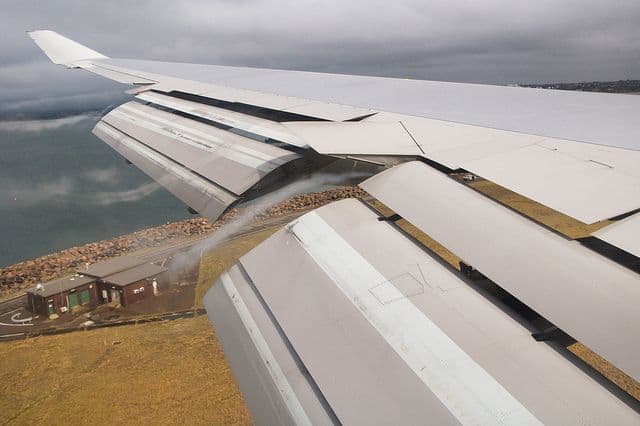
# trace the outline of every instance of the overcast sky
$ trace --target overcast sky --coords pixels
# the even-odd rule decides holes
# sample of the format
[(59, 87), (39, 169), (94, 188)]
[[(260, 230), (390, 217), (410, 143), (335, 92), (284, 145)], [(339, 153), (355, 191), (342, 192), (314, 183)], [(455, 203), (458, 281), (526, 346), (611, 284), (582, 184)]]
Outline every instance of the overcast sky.
[(172, 61), (253, 66), (494, 84), (598, 80), (640, 79), (640, 1), (636, 0), (406, 0), (340, 0), (309, 1), (225, 0), (191, 1), (169, 0), (112, 1), (60, 0), (3, 0), (0, 20), (0, 114), (46, 108), (105, 106), (118, 100), (126, 87), (79, 70), (68, 70), (52, 65), (24, 32), (31, 29), (52, 29), (109, 56)]

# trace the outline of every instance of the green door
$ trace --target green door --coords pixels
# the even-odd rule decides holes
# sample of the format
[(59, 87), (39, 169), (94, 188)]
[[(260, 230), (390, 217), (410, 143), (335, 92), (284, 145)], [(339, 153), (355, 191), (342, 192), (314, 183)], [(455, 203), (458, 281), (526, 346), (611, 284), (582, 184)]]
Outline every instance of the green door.
[(55, 309), (53, 301), (48, 301), (48, 312), (50, 315), (55, 313)]
[(69, 294), (69, 307), (70, 309), (78, 305), (78, 296), (76, 292), (74, 292)]
[(90, 294), (88, 289), (84, 289), (86, 290), (82, 290), (80, 294), (80, 303), (83, 304), (89, 303), (90, 299)]

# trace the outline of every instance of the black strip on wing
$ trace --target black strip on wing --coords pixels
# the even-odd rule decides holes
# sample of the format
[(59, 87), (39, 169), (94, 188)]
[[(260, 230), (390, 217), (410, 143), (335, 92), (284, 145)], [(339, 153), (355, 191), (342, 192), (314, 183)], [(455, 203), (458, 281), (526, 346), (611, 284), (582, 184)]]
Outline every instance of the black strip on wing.
[(329, 121), (323, 119), (299, 114), (241, 103), (225, 101), (208, 97), (177, 91), (173, 91), (166, 93), (154, 91), (155, 92), (181, 99), (221, 108), (276, 122), (307, 121)]

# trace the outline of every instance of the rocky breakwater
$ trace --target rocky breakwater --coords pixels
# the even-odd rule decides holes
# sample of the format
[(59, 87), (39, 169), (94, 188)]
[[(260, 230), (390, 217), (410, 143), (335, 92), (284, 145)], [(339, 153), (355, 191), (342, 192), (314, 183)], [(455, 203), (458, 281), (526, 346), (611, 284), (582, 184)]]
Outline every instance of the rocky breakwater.
[(295, 212), (316, 208), (334, 201), (347, 198), (361, 198), (369, 195), (358, 187), (352, 186), (347, 186), (321, 192), (316, 192), (294, 197), (270, 207), (259, 217), (266, 218), (275, 217)]
[[(122, 236), (67, 249), (62, 251), (11, 265), (0, 269), (0, 297), (19, 292), (40, 282), (44, 282), (73, 273), (85, 263), (93, 263), (148, 247), (155, 247), (181, 238), (210, 234), (239, 214), (240, 209), (231, 209), (215, 222), (200, 217), (173, 223), (168, 223), (157, 227), (146, 229)], [(341, 187), (331, 190), (297, 196), (269, 207), (259, 218), (268, 218), (319, 207), (330, 202), (345, 198), (362, 197), (367, 194), (356, 187)]]

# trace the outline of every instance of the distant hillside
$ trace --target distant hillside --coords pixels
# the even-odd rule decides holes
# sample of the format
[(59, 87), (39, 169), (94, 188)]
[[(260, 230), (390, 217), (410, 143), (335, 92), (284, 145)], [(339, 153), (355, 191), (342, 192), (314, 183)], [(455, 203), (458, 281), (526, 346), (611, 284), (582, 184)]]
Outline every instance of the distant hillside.
[(599, 81), (570, 83), (548, 83), (519, 85), (522, 87), (541, 88), (548, 89), (585, 91), (592, 92), (621, 93), (640, 93), (640, 80), (620, 80), (618, 81)]

